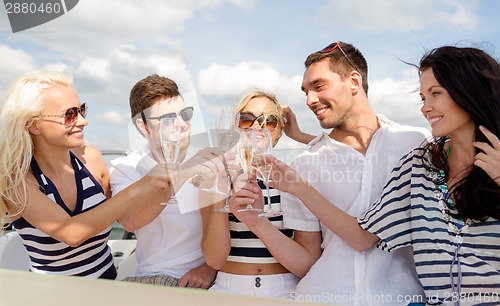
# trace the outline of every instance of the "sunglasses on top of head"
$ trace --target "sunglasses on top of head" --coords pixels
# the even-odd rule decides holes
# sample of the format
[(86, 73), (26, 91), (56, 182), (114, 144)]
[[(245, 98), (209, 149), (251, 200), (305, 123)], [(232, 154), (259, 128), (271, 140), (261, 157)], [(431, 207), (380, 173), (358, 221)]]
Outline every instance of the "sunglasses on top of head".
[(84, 103), (79, 107), (72, 107), (67, 109), (64, 114), (54, 115), (39, 115), (38, 117), (44, 118), (45, 117), (53, 117), (64, 118), (64, 122), (61, 123), (61, 122), (49, 120), (49, 121), (57, 123), (62, 124), (67, 128), (72, 127), (75, 125), (78, 120), (78, 116), (79, 114), (83, 116), (85, 119), (87, 111), (87, 107), (85, 103)]
[(354, 64), (351, 61), (347, 55), (342, 48), (339, 42), (335, 42), (328, 45), (322, 49), (317, 52), (324, 53), (330, 53), (334, 51), (335, 49), (339, 49), (343, 55), (349, 63), (356, 71), (358, 70)]
[(256, 116), (252, 113), (248, 112), (240, 112), (239, 115), (239, 128), (247, 129), (249, 128), (257, 121), (259, 125), (263, 128), (265, 128), (271, 130), (275, 128), (278, 124), (278, 118), (274, 115), (270, 114), (266, 114), (264, 113), (258, 116)]
[(194, 108), (193, 106), (188, 106), (180, 111), (179, 113), (175, 113), (175, 112), (164, 114), (159, 116), (151, 117), (144, 117), (144, 119), (149, 120), (161, 120), (164, 118), (171, 118), (175, 119), (178, 115), (179, 116), (186, 122), (190, 121), (191, 120), (193, 116)]

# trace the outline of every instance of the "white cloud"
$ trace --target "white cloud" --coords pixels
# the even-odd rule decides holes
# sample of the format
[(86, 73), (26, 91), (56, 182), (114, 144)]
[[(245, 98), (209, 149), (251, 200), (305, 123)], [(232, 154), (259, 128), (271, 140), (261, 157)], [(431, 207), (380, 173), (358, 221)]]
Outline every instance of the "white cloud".
[(251, 87), (258, 87), (273, 92), (278, 96), (284, 96), (293, 104), (297, 99), (297, 95), (300, 95), (301, 76), (293, 76), (289, 77), (281, 75), (279, 71), (271, 64), (257, 61), (250, 61), (248, 62), (240, 62), (234, 66), (230, 66), (214, 63), (208, 67), (199, 71), (197, 81), (199, 93), (203, 95), (217, 97), (228, 97), (237, 96)]
[(119, 124), (128, 123), (130, 116), (118, 113), (119, 112), (113, 111), (109, 111), (104, 113), (103, 113), (96, 116), (95, 119), (98, 122)]
[[(94, 52), (113, 47), (117, 44), (128, 42), (142, 42), (146, 45), (153, 43), (164, 43), (171, 40), (173, 36), (182, 32), (185, 28), (185, 23), (192, 19), (198, 11), (204, 11), (208, 8), (222, 5), (225, 1), (217, 0), (206, 0), (202, 1), (192, 0), (177, 1), (173, 0), (124, 1), (120, 0), (86, 0), (79, 2), (77, 6), (66, 14), (50, 22), (41, 25), (22, 33), (23, 39), (35, 42), (52, 50), (71, 52), (73, 57), (80, 57), (82, 50), (90, 51), (89, 45), (96, 46)], [(235, 1), (239, 6), (248, 6), (249, 1)], [(157, 39), (159, 37), (171, 37), (167, 40)]]
[(369, 101), (372, 108), (376, 113), (381, 113), (385, 115), (390, 119), (402, 124), (425, 127), (427, 128), (428, 124), (421, 114), (420, 109), (421, 104), (417, 89), (419, 88), (418, 79), (395, 80), (391, 78), (387, 78), (383, 79), (376, 79), (370, 82), (369, 97)]
[(270, 65), (262, 62), (252, 61), (254, 62), (242, 62), (232, 67), (216, 63), (211, 64), (208, 68), (201, 70), (198, 75), (198, 87), (201, 94), (215, 96), (229, 96), (237, 94), (244, 91), (250, 87), (259, 87), (268, 88), (280, 81), (280, 77), (279, 72)]
[(433, 26), (457, 27), (467, 29), (474, 29), (477, 25), (477, 19), (473, 12), (474, 2), (461, 0), (446, 0), (438, 2), (431, 0), (374, 0), (370, 1), (358, 0), (343, 1), (331, 0), (320, 10), (319, 17), (320, 21), (325, 24), (344, 25), (365, 31), (376, 32), (388, 31), (393, 32), (405, 32), (418, 30)]
[(36, 66), (34, 58), (23, 50), (15, 49), (5, 45), (0, 45), (0, 71), (2, 72), (0, 75), (0, 84), (9, 84), (16, 78), (22, 74), (36, 69)]
[(110, 73), (110, 69), (109, 62), (107, 58), (89, 56), (85, 58), (81, 61), (76, 69), (75, 73), (82, 75), (86, 75), (93, 78), (98, 78), (104, 80), (109, 80)]
[(75, 70), (75, 78), (86, 84), (80, 84), (84, 94), (113, 95), (113, 100), (104, 99), (104, 103), (109, 103), (116, 100), (118, 94), (123, 97), (128, 101), (128, 95), (133, 85), (139, 80), (151, 74), (155, 73), (169, 77), (176, 81), (183, 90), (193, 89), (191, 78), (183, 58), (179, 56), (166, 53), (160, 53), (160, 51), (152, 52), (139, 51), (134, 45), (120, 45), (110, 50), (107, 53), (100, 56), (86, 56), (81, 59), (78, 66)]
[(257, 6), (259, 1), (253, 0), (228, 0), (228, 3), (238, 6), (245, 9), (253, 9)]
[(44, 70), (53, 71), (57, 71), (63, 73), (65, 73), (72, 76), (73, 72), (70, 67), (66, 64), (64, 63), (58, 62), (56, 63), (51, 63), (45, 64), (43, 68)]

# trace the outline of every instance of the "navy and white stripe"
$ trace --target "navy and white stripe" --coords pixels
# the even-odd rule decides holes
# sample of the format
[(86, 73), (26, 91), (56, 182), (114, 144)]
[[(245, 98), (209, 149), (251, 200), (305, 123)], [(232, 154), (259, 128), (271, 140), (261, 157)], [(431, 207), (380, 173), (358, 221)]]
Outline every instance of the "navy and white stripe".
[[(31, 260), (31, 271), (46, 274), (55, 274), (81, 276), (93, 278), (115, 278), (116, 274), (110, 249), (107, 244), (108, 238), (111, 231), (111, 227), (84, 242), (77, 247), (72, 247), (55, 239), (34, 227), (22, 217), (14, 222), (14, 226), (22, 238)], [(75, 210), (71, 211), (67, 208), (54, 184), (41, 171), (36, 161), (32, 158), (31, 169), (39, 184), (41, 190), (53, 201), (60, 206), (72, 217), (92, 209), (106, 200), (103, 189), (83, 164), (71, 152), (71, 159), (77, 186), (77, 198)]]
[[(227, 260), (229, 261), (249, 263), (279, 263), (271, 254), (264, 244), (254, 233), (250, 231), (246, 225), (238, 220), (233, 214), (229, 214), (229, 223), (231, 242), (231, 249)], [(293, 230), (284, 228), (283, 225), (283, 216), (278, 216), (269, 218), (273, 225), (288, 237), (293, 238)], [(271, 203), (273, 210), (280, 210), (280, 192), (276, 189), (270, 188)], [(262, 190), (266, 206), (268, 205), (267, 192), (264, 185), (259, 179), (258, 183)]]
[[(497, 297), (500, 290), (500, 221), (492, 218), (485, 221), (474, 223), (459, 236), (456, 236), (454, 227), (450, 227), (439, 207), (438, 200), (434, 194), (436, 187), (430, 172), (426, 170), (422, 164), (422, 149), (417, 149), (401, 159), (394, 170), (379, 199), (358, 221), (361, 226), (381, 238), (378, 247), (389, 252), (407, 246), (412, 246), (418, 276), (423, 286), (429, 303), (438, 302), (451, 302), (453, 294), (451, 286), (450, 269), (451, 267), (455, 284), (458, 280), (457, 263), (452, 264), (457, 250), (462, 274), (461, 294), (472, 299), (476, 296), (475, 305), (486, 301), (485, 296)], [(454, 219), (451, 221), (459, 226), (463, 225), (463, 221)]]

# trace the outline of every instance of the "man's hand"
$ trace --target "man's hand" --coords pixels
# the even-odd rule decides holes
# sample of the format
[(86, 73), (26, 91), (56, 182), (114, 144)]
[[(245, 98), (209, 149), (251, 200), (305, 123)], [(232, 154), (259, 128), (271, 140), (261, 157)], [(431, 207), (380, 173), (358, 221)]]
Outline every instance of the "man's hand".
[(197, 288), (204, 289), (208, 289), (213, 282), (217, 273), (217, 271), (204, 263), (200, 266), (189, 271), (182, 276), (179, 281), (177, 285), (179, 287)]

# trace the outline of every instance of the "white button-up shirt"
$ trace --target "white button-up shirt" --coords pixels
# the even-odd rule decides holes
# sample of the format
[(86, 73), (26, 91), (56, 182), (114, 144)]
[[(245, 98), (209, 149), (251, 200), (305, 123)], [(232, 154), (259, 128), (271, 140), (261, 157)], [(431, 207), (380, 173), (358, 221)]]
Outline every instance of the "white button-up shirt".
[[(299, 283), (296, 291), (291, 295), (294, 300), (337, 304), (360, 305), (407, 305), (414, 295), (424, 295), (416, 274), (411, 249), (407, 248), (391, 253), (384, 252), (374, 247), (364, 252), (358, 252), (331, 231), (294, 196), (284, 193), (282, 197), (285, 227), (303, 231), (321, 231), (323, 253), (304, 278)], [(326, 134), (322, 134), (310, 142), (308, 149), (290, 164), (323, 195), (335, 205), (349, 214), (358, 217), (374, 203), (386, 182), (392, 169), (400, 158), (419, 145), (430, 135), (426, 129), (399, 125), (378, 114), (380, 128), (374, 135), (365, 155), (346, 145), (332, 139)]]

